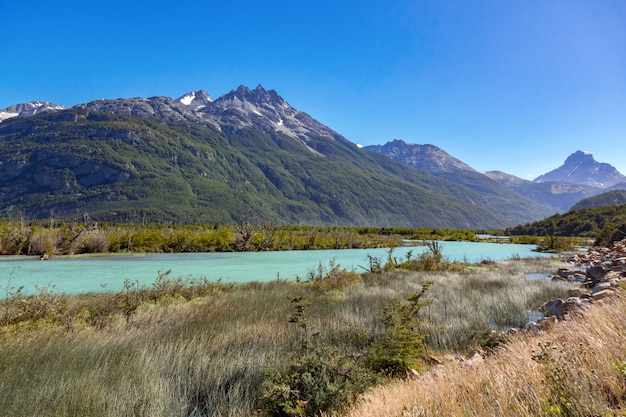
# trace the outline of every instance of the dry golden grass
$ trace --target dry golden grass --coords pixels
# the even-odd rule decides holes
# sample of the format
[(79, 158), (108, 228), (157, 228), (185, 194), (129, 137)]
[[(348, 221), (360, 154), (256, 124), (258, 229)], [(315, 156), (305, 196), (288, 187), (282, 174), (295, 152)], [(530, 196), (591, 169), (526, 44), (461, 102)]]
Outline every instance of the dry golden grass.
[(626, 298), (619, 295), (604, 303), (596, 304), (578, 315), (538, 333), (530, 334), (522, 333), (477, 364), (455, 360), (436, 367), (412, 380), (394, 381), (371, 390), (360, 403), (346, 415), (352, 417), (491, 416), (626, 416)]

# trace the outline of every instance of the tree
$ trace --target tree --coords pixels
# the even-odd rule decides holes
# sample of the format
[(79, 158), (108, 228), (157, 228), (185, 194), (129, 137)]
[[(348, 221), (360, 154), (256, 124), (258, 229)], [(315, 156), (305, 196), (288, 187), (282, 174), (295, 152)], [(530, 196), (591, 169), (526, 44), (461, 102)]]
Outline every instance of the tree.
[(384, 313), (381, 319), (385, 326), (385, 331), (379, 340), (373, 345), (368, 358), (370, 367), (376, 371), (385, 373), (394, 376), (404, 376), (411, 370), (421, 368), (421, 364), (427, 353), (425, 342), (426, 335), (422, 333), (421, 326), (422, 322), (419, 318), (419, 313), (422, 308), (428, 306), (431, 302), (421, 300), (433, 282), (423, 283), (421, 290), (407, 298), (406, 302), (395, 302), (388, 305), (383, 309)]

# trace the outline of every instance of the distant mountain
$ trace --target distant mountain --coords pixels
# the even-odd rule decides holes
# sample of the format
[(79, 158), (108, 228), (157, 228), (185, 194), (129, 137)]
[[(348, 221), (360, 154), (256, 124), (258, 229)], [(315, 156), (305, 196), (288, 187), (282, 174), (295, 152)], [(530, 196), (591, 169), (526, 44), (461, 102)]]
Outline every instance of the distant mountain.
[(626, 204), (626, 190), (613, 190), (595, 196), (584, 199), (580, 201), (572, 207), (572, 210), (577, 210), (595, 208), (606, 206), (621, 205)]
[(577, 151), (568, 157), (562, 166), (546, 174), (540, 176), (533, 181), (526, 180), (498, 171), (485, 172), (486, 175), (515, 191), (537, 202), (548, 204), (562, 211), (568, 211), (577, 203), (582, 200), (602, 193), (609, 189), (626, 189), (625, 177), (609, 164), (596, 162), (590, 152)]
[(458, 172), (468, 172), (479, 173), (468, 165), (457, 159), (451, 156), (440, 148), (430, 144), (411, 144), (401, 140), (396, 139), (383, 145), (373, 145), (363, 147), (367, 150), (384, 155), (405, 165), (433, 173)]
[(539, 203), (506, 187), (495, 180), (475, 170), (458, 159), (453, 157), (438, 147), (430, 144), (422, 145), (409, 143), (397, 139), (382, 145), (365, 146), (364, 149), (383, 155), (410, 167), (427, 171), (436, 176), (456, 183), (471, 190), (476, 196), (472, 203), (504, 216), (513, 224), (518, 224), (543, 218), (555, 213), (555, 208), (548, 205)]
[(0, 110), (0, 122), (4, 120), (12, 117), (23, 116), (31, 116), (36, 114), (51, 111), (63, 110), (67, 107), (47, 102), (40, 102), (34, 101), (30, 102), (11, 106), (3, 110)]
[(77, 220), (87, 218), (104, 221), (137, 221), (203, 223), (228, 223), (250, 221), (281, 224), (397, 226), (402, 227), (499, 228), (518, 222), (505, 213), (492, 210), (480, 193), (459, 184), (404, 165), (360, 148), (330, 128), (292, 107), (274, 91), (259, 86), (253, 90), (243, 86), (214, 100), (202, 90), (186, 94), (177, 99), (163, 97), (97, 100), (68, 109), (56, 108), (30, 116), (11, 117), (0, 122), (0, 215), (6, 218)]
[(573, 184), (565, 182), (546, 182), (538, 183), (520, 178), (515, 176), (498, 171), (490, 171), (483, 174), (497, 181), (511, 189), (539, 203), (550, 205), (559, 211), (567, 211), (580, 200), (602, 192), (602, 189), (586, 185)]
[(536, 178), (534, 182), (538, 183), (551, 182), (565, 182), (573, 184), (587, 185), (599, 188), (605, 188), (610, 187), (621, 182), (626, 182), (626, 177), (617, 171), (614, 167), (609, 164), (596, 162), (591, 153), (578, 150), (567, 158), (562, 166), (550, 172)]

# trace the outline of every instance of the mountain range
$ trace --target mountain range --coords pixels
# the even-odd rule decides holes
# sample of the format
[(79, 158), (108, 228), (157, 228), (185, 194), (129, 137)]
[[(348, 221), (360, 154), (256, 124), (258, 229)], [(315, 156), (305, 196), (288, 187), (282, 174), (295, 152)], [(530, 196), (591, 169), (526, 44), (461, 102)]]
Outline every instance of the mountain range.
[(577, 151), (570, 155), (560, 167), (531, 181), (520, 178), (500, 171), (479, 172), (434, 145), (420, 145), (407, 143), (397, 139), (382, 145), (365, 146), (365, 149), (379, 153), (411, 167), (426, 170), (434, 175), (468, 186), (488, 196), (493, 200), (508, 195), (487, 179), (489, 179), (514, 192), (541, 204), (550, 206), (554, 210), (560, 212), (570, 210), (578, 201), (613, 190), (626, 190), (626, 177), (609, 164), (597, 162), (589, 152)]
[[(213, 100), (204, 90), (190, 92), (176, 99), (162, 97), (96, 100), (69, 108), (51, 103), (35, 102), (16, 105), (0, 111), (0, 215), (6, 218), (46, 219), (196, 223), (264, 222), (277, 224), (347, 226), (481, 228), (501, 228), (543, 218), (558, 210), (554, 204), (535, 199), (510, 179), (480, 173), (433, 145), (413, 145), (395, 141), (380, 148), (361, 148), (330, 128), (291, 106), (276, 92), (259, 86), (253, 89), (242, 86)], [(405, 161), (378, 151), (386, 147), (407, 157), (407, 148), (416, 151)], [(548, 182), (536, 182), (545, 187)]]

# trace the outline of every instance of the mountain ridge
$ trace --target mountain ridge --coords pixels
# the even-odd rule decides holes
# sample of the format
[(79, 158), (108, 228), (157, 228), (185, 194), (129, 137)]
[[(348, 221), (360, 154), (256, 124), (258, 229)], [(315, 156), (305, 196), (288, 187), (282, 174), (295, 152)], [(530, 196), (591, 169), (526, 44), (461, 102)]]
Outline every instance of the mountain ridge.
[[(70, 137), (74, 140), (90, 138), (103, 149), (110, 147), (111, 140), (148, 150), (151, 135), (160, 137), (154, 144), (156, 155), (142, 154), (141, 158), (166, 157), (174, 160), (190, 158), (181, 152), (190, 147), (198, 155), (208, 139), (224, 153), (228, 162), (216, 167), (201, 160), (196, 168), (204, 178), (214, 178), (218, 169), (224, 184), (210, 186), (231, 203), (217, 209), (219, 222), (240, 221), (243, 215), (240, 209), (232, 206), (235, 201), (249, 213), (257, 211), (259, 217), (282, 216), (292, 222), (311, 221), (317, 224), (367, 225), (371, 219), (384, 226), (413, 226), (482, 227), (497, 228), (539, 219), (555, 213), (555, 200), (564, 200), (554, 195), (555, 182), (535, 183), (532, 187), (545, 187), (543, 192), (525, 190), (529, 182), (520, 179), (516, 185), (508, 184), (503, 173), (497, 178), (477, 171), (434, 145), (413, 145), (397, 139), (384, 145), (372, 145), (363, 149), (304, 112), (295, 109), (276, 92), (258, 85), (254, 90), (242, 85), (214, 99), (204, 90), (191, 91), (175, 99), (163, 96), (95, 100), (68, 108), (50, 103), (45, 106), (22, 106), (19, 114), (17, 105), (3, 111), (14, 116), (0, 120), (0, 135), (19, 136), (20, 130), (43, 132), (49, 137), (37, 137), (54, 145), (57, 159), (64, 162), (49, 167), (51, 159), (41, 149), (28, 156), (35, 158), (41, 166), (31, 172), (33, 183), (54, 188), (53, 193), (66, 192), (74, 186), (110, 188), (112, 179), (121, 184), (130, 181), (138, 171), (126, 168), (134, 163), (128, 159), (124, 166), (86, 162), (83, 167), (67, 143), (57, 142), (56, 137)], [(173, 182), (192, 193), (185, 198), (196, 201), (202, 187), (193, 186), (188, 173), (153, 160), (150, 165), (158, 168), (149, 175)], [(0, 156), (0, 181), (15, 177), (19, 166), (35, 160), (16, 159), (8, 148)], [(239, 177), (232, 170), (249, 173), (254, 179), (242, 179), (256, 189), (253, 200), (263, 203), (256, 207), (234, 194), (247, 195), (244, 190), (223, 179)], [(412, 201), (421, 215), (396, 213), (399, 207), (412, 211), (405, 201)], [(288, 213), (285, 205), (293, 208), (306, 206), (301, 219)], [(570, 193), (579, 199), (594, 191), (594, 187), (582, 188)], [(146, 208), (119, 190), (112, 193), (121, 201), (126, 199)], [(123, 160), (125, 156), (104, 152), (100, 159)], [(0, 200), (8, 204), (7, 197), (16, 193), (4, 187)], [(357, 203), (367, 206), (372, 195), (376, 210), (363, 210)], [(205, 152), (206, 158), (216, 162), (217, 153), (214, 148)], [(99, 113), (119, 115), (133, 119), (111, 119)], [(378, 155), (386, 148), (393, 150), (391, 157)], [(191, 140), (180, 149), (173, 144)], [(27, 193), (28, 187), (23, 181), (19, 189)], [(125, 148), (129, 154), (136, 154), (137, 148)], [(447, 210), (454, 212), (454, 221), (445, 214)], [(41, 108), (29, 117), (27, 110)], [(165, 150), (165, 142), (177, 149)], [(157, 121), (164, 128), (158, 128), (150, 121)], [(173, 213), (178, 209), (172, 204), (168, 210)], [(561, 182), (563, 190), (571, 186)], [(41, 208), (36, 216), (45, 216)], [(397, 201), (390, 206), (385, 200)], [(118, 125), (131, 126), (119, 130)], [(60, 170), (65, 174), (49, 174)], [(408, 153), (408, 145), (415, 147)], [(545, 194), (543, 199), (533, 198)]]
[[(0, 212), (6, 217), (48, 218), (53, 215), (58, 219), (82, 216), (107, 221), (137, 220), (146, 217), (152, 221), (227, 223), (255, 220), (284, 224), (396, 226), (464, 228), (501, 227), (510, 221), (469, 202), (477, 196), (456, 184), (434, 177), (363, 150), (336, 132), (279, 100), (272, 93), (258, 88), (252, 102), (244, 102), (237, 95), (254, 93), (241, 88), (213, 101), (216, 105), (197, 108), (167, 97), (98, 100), (63, 110), (3, 120), (0, 126)], [(283, 116), (292, 136), (277, 128), (279, 118)], [(263, 119), (264, 123), (250, 123), (255, 118)], [(191, 105), (197, 95), (184, 100)]]
[(554, 208), (533, 200), (514, 191), (472, 168), (458, 159), (451, 156), (447, 153), (434, 145), (421, 145), (408, 143), (397, 139), (382, 145), (364, 146), (366, 150), (384, 155), (410, 167), (427, 171), (433, 175), (459, 184), (482, 196), (475, 203), (501, 213), (508, 213), (510, 220), (517, 224), (526, 222), (529, 217), (542, 218), (554, 214)]

